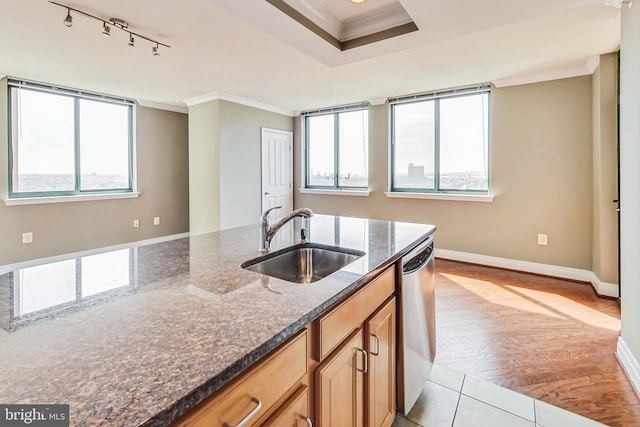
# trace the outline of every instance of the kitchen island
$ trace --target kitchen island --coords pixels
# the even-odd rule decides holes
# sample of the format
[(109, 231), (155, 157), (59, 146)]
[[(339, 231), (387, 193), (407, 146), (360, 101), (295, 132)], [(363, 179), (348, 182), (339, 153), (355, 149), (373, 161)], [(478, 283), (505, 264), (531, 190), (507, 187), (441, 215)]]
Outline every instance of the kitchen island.
[[(71, 425), (83, 426), (94, 425), (152, 426), (169, 424), (232, 380), (328, 310), (355, 292), (398, 260), (410, 249), (435, 231), (432, 225), (317, 215), (310, 219), (309, 241), (362, 250), (366, 255), (329, 276), (311, 284), (295, 284), (242, 269), (239, 264), (260, 255), (258, 225), (249, 226), (90, 256), (11, 272), (0, 276), (0, 401), (7, 404), (69, 404)], [(281, 230), (272, 243), (272, 251), (298, 242), (300, 224), (296, 222)], [(73, 277), (71, 285), (62, 283), (66, 273)]]

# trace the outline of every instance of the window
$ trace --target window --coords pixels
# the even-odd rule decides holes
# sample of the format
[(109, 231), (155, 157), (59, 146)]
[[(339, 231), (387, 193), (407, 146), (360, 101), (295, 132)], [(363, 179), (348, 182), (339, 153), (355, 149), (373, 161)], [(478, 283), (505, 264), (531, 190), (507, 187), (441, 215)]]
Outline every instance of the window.
[(306, 169), (306, 188), (335, 189), (356, 189), (368, 187), (368, 111), (365, 105), (341, 108), (340, 111), (329, 110), (324, 112), (306, 113), (304, 117), (305, 127)]
[(132, 102), (99, 95), (95, 95), (11, 80), (9, 84), (9, 121), (10, 125), (9, 164), (9, 196), (13, 198), (72, 195), (91, 193), (120, 192), (132, 192)]
[(489, 86), (391, 100), (392, 142), (392, 191), (405, 192), (488, 193), (489, 187), (489, 110)]

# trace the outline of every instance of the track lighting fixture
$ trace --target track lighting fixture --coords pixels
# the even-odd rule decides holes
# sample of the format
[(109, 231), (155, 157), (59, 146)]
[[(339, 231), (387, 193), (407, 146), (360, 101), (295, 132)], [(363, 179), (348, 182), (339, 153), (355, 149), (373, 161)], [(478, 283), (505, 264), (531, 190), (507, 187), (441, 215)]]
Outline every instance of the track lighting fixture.
[(73, 18), (71, 14), (72, 11), (83, 16), (102, 22), (102, 34), (107, 37), (110, 37), (111, 33), (111, 26), (129, 34), (128, 45), (135, 48), (135, 37), (149, 41), (156, 46), (152, 46), (152, 56), (159, 56), (159, 47), (162, 46), (170, 49), (170, 46), (135, 32), (129, 30), (127, 21), (117, 18), (102, 18), (69, 6), (49, 0), (49, 3), (59, 6), (67, 10), (67, 14), (63, 22), (65, 26), (70, 27), (73, 25)]
[(70, 13), (70, 9), (68, 9), (66, 18), (65, 18), (63, 22), (65, 26), (70, 27), (73, 25), (73, 19)]

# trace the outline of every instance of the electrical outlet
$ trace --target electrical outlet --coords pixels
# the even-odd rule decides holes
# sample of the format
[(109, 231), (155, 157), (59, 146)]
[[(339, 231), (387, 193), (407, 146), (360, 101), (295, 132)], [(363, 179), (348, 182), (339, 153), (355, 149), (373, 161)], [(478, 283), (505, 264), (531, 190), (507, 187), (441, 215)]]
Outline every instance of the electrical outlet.
[(133, 220), (133, 226), (134, 228), (138, 228), (140, 225), (140, 223), (138, 219), (134, 219), (136, 220)]
[(22, 240), (23, 244), (32, 243), (33, 241), (33, 233), (31, 232), (26, 232), (22, 234)]
[(548, 238), (547, 234), (538, 234), (538, 244), (541, 245), (547, 245), (548, 239)]
[(157, 226), (158, 225), (160, 225), (160, 217), (154, 217), (153, 220), (153, 224)]

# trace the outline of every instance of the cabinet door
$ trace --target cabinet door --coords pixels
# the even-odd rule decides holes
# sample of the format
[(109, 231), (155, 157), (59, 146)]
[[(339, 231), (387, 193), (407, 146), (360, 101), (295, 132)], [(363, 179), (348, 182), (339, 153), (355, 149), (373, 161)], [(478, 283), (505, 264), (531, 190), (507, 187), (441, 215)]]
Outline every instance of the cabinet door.
[(368, 366), (367, 354), (363, 348), (363, 336), (362, 329), (357, 329), (345, 342), (342, 346), (321, 364), (316, 370), (316, 422), (319, 427), (343, 427), (347, 426), (362, 427), (364, 411), (363, 405), (364, 393), (363, 378)]
[(307, 427), (312, 426), (309, 411), (309, 394), (307, 385), (302, 385), (291, 398), (289, 398), (267, 422), (262, 426), (267, 427)]
[(373, 315), (365, 324), (365, 335), (367, 342), (369, 358), (369, 371), (366, 378), (366, 394), (367, 426), (372, 427), (388, 427), (392, 425), (396, 411), (396, 361), (395, 357), (396, 337), (396, 319), (395, 298), (393, 298)]

